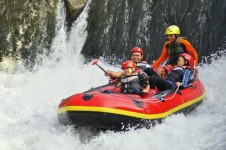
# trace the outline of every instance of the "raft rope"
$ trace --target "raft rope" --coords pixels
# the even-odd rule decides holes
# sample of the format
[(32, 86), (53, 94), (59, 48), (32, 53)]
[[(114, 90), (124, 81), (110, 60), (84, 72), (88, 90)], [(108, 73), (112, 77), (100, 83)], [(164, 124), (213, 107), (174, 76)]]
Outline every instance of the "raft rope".
[[(162, 102), (168, 100), (170, 100), (175, 97), (175, 96), (179, 89), (179, 86), (177, 86), (177, 88), (174, 93), (172, 97), (166, 98), (162, 98), (164, 97), (160, 98), (160, 101), (153, 100), (147, 99), (141, 99), (143, 98), (139, 99), (138, 99), (130, 95), (125, 94), (124, 96), (121, 95), (114, 95), (114, 97), (122, 97), (126, 98), (124, 97), (126, 95), (128, 99), (135, 100), (139, 100), (143, 102), (148, 102), (146, 101), (153, 103), (157, 103)], [(92, 93), (80, 93), (83, 94), (87, 94), (98, 95), (101, 93), (94, 93), (96, 94)]]
[(176, 90), (177, 91), (175, 91), (173, 96), (165, 99), (166, 98), (161, 98), (160, 100), (162, 101), (169, 100), (175, 97), (175, 96), (179, 89), (179, 87), (178, 85)]

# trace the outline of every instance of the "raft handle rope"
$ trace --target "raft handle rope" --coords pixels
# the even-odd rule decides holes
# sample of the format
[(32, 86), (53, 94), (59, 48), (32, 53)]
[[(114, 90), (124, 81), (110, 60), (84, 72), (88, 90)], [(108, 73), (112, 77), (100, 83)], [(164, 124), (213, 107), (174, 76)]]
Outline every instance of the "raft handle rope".
[[(120, 95), (117, 94), (119, 93), (112, 93), (110, 94), (115, 94), (111, 96), (118, 97), (124, 97), (125, 99), (125, 95), (126, 95), (128, 99), (134, 100), (138, 100), (144, 102), (149, 102), (154, 101), (151, 103), (155, 103), (164, 102), (168, 100), (170, 100), (175, 97), (175, 96), (179, 89), (179, 86), (178, 86), (172, 97), (166, 98), (162, 98), (164, 97), (160, 98), (160, 101), (152, 100), (148, 99), (144, 99), (140, 98), (142, 99), (138, 99), (128, 94), (124, 94), (124, 96)], [(102, 93), (88, 93), (90, 92), (80, 93), (81, 94), (92, 94), (93, 96), (96, 95), (103, 94), (101, 90), (100, 92)]]
[(175, 96), (179, 89), (179, 87), (178, 85), (176, 90), (177, 91), (175, 91), (173, 96), (165, 99), (165, 98), (162, 97), (160, 98), (161, 102), (165, 102), (165, 100), (169, 100), (175, 97)]
[[(120, 93), (111, 93), (113, 97), (124, 97), (125, 99), (125, 95), (126, 95), (128, 99), (141, 101), (143, 102), (147, 102), (151, 103), (149, 102), (154, 103), (165, 102), (166, 100), (170, 100), (175, 97), (175, 96), (179, 89), (179, 86), (178, 86), (172, 97), (167, 98), (163, 98), (163, 97), (159, 99), (160, 101), (153, 100), (147, 99), (141, 99), (143, 98), (139, 99), (138, 99), (128, 94), (118, 95)], [(103, 91), (101, 90), (97, 90), (101, 93), (91, 93), (87, 92), (81, 93), (79, 94), (92, 94), (93, 96), (95, 95), (104, 94), (102, 93)], [(115, 89), (118, 87), (113, 88)], [(109, 92), (108, 94), (110, 94)]]

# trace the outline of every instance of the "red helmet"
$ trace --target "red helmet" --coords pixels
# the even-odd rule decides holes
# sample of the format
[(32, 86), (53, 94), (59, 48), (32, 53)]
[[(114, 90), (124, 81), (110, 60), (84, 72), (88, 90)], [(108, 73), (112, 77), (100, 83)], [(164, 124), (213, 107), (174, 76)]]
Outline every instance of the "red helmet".
[(132, 48), (132, 50), (130, 52), (131, 55), (133, 52), (140, 52), (143, 56), (144, 54), (144, 52), (142, 48), (138, 47), (136, 47)]
[(131, 68), (135, 69), (136, 68), (136, 64), (132, 61), (126, 61), (122, 63), (121, 67), (122, 69), (127, 68)]
[(179, 55), (181, 56), (186, 60), (187, 60), (188, 63), (185, 65), (190, 66), (194, 65), (194, 58), (188, 54), (187, 53), (183, 53)]

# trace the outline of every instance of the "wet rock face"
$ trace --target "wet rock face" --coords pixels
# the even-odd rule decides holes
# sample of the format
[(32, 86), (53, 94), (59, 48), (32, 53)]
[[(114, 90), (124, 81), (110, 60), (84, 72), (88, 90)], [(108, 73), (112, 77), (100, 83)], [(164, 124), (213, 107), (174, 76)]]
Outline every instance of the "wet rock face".
[[(59, 0), (40, 0), (35, 2), (28, 0), (0, 0), (0, 32), (1, 30), (0, 37), (1, 40), (0, 45), (0, 63), (4, 57), (11, 57), (24, 60), (28, 67), (32, 66), (33, 64), (37, 63), (37, 55), (45, 53), (47, 55), (51, 54), (50, 47), (52, 40), (55, 35), (56, 21), (57, 9), (59, 9)], [(66, 0), (70, 11), (70, 16), (74, 17), (73, 20), (77, 17), (84, 7), (86, 0)]]
[(128, 57), (130, 49), (135, 46), (141, 46), (145, 51), (145, 57), (151, 60), (157, 59), (160, 56), (164, 42), (166, 41), (165, 30), (169, 25), (176, 24), (181, 28), (181, 36), (189, 38), (188, 39), (196, 49), (200, 57), (201, 56), (209, 55), (212, 53), (225, 48), (226, 34), (226, 0), (220, 0), (217, 1), (207, 0), (160, 0), (103, 0), (94, 0), (91, 4), (88, 21), (88, 36), (82, 52), (87, 57), (98, 57), (100, 56), (109, 57), (114, 54), (119, 57), (124, 58)]
[[(166, 41), (165, 30), (169, 25), (176, 24), (181, 28), (181, 36), (187, 37), (190, 42), (191, 42), (198, 52), (199, 56), (204, 56), (226, 48), (226, 1), (224, 0), (164, 0), (92, 0), (90, 5), (87, 30), (88, 36), (82, 51), (86, 58), (102, 56), (106, 58), (120, 58), (125, 59), (129, 58), (129, 52), (133, 47), (138, 46), (142, 47), (145, 51), (145, 58), (152, 60), (156, 59), (160, 56), (164, 42)], [(1, 0), (0, 3), (0, 59), (9, 56), (15, 58), (22, 59), (26, 62), (28, 66), (35, 63), (38, 54), (49, 54), (52, 39), (55, 35), (56, 15), (58, 0), (41, 0), (34, 2), (27, 0)], [(75, 20), (86, 4), (86, 0), (64, 0), (67, 8), (67, 19), (69, 27), (71, 23)]]
[(7, 0), (0, 0), (0, 16), (1, 20), (0, 27), (1, 32), (0, 37), (1, 41), (0, 46), (0, 58), (6, 57), (8, 56), (20, 59), (22, 59), (26, 62), (28, 66), (32, 64), (36, 59), (37, 54), (41, 54), (45, 52), (48, 55), (50, 44), (55, 33), (56, 16), (56, 12), (57, 4), (58, 0), (41, 0), (33, 2), (26, 0), (11, 1)]
[(71, 9), (75, 11), (84, 7), (86, 2), (86, 0), (66, 0), (70, 6)]
[(78, 16), (82, 11), (85, 6), (86, 2), (86, 0), (65, 0), (67, 13), (67, 17), (68, 25), (70, 26), (75, 19), (76, 21), (76, 19)]

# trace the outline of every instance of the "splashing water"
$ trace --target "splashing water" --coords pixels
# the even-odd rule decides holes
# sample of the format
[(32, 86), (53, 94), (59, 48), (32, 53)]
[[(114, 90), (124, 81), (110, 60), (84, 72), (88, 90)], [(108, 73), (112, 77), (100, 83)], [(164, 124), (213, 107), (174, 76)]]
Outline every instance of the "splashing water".
[[(61, 99), (99, 85), (106, 84), (108, 80), (100, 69), (90, 63), (84, 65), (82, 56), (79, 54), (87, 34), (85, 31), (87, 13), (89, 9), (88, 5), (74, 24), (68, 38), (65, 30), (63, 16), (60, 20), (57, 26), (58, 33), (53, 41), (52, 48), (54, 51), (51, 58), (46, 58), (45, 63), (41, 66), (37, 66), (37, 71), (31, 72), (22, 69), (13, 74), (2, 72), (0, 74), (0, 150), (51, 150), (49, 149), (61, 150), (65, 149), (70, 150), (80, 149), (99, 150), (110, 149), (108, 150), (123, 149), (134, 150), (138, 149), (151, 150), (149, 149), (160, 150), (203, 150), (210, 149), (221, 150), (226, 149), (226, 103), (225, 99), (226, 95), (226, 70), (223, 69), (226, 64), (226, 59), (225, 55), (213, 61), (210, 65), (205, 64), (199, 68), (199, 76), (206, 89), (206, 97), (203, 102), (197, 109), (187, 116), (180, 114), (170, 116), (161, 124), (149, 129), (132, 130), (127, 132), (114, 132), (108, 131), (92, 138), (89, 142), (85, 143), (81, 142), (79, 138), (79, 133), (71, 127), (60, 125), (57, 119), (56, 111)], [(112, 69), (116, 70), (117, 68), (106, 64), (102, 61), (100, 65), (107, 69)], [(61, 3), (58, 4), (60, 8), (58, 14), (62, 15), (63, 7)]]

